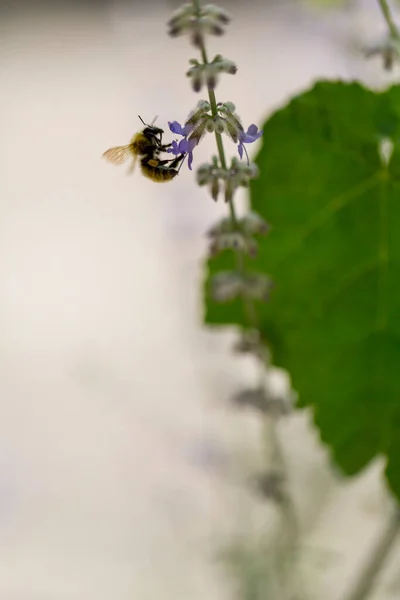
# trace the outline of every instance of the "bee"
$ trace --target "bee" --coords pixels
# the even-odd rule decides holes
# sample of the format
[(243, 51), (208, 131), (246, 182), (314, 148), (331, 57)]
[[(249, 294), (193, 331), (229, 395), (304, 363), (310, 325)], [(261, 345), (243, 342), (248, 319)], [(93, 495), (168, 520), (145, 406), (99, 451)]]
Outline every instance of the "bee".
[(150, 125), (146, 124), (140, 116), (139, 117), (145, 127), (142, 131), (135, 134), (128, 145), (109, 148), (103, 155), (108, 161), (115, 165), (122, 165), (130, 156), (134, 159), (128, 172), (132, 173), (139, 158), (142, 174), (153, 181), (158, 182), (165, 182), (170, 181), (178, 174), (180, 166), (186, 154), (178, 155), (172, 159), (160, 160), (160, 154), (166, 151), (173, 144), (162, 144), (162, 137), (164, 130), (154, 126), (154, 122)]

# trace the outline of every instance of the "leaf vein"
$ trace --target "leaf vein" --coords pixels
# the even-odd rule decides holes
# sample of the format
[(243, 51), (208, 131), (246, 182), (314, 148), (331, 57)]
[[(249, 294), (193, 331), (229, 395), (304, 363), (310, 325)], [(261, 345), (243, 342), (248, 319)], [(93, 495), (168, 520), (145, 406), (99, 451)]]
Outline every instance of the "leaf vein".
[(316, 231), (330, 219), (335, 214), (346, 207), (351, 201), (359, 197), (359, 195), (376, 185), (379, 173), (375, 173), (373, 176), (365, 180), (329, 201), (317, 214), (313, 220), (305, 225), (293, 239), (293, 242), (289, 249), (278, 263), (278, 267), (280, 266), (295, 254), (299, 248), (310, 235)]
[(380, 208), (379, 239), (379, 283), (377, 305), (376, 331), (384, 331), (387, 326), (387, 303), (388, 299), (387, 288), (387, 281), (389, 257), (388, 240), (388, 223), (387, 186), (382, 184), (380, 188), (379, 200)]

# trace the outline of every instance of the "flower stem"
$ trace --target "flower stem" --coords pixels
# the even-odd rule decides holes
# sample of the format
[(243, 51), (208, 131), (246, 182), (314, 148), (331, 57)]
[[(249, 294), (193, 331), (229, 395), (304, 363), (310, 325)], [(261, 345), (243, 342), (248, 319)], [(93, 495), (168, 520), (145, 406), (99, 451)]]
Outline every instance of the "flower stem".
[[(222, 169), (227, 169), (227, 165), (223, 143), (221, 134), (215, 131), (215, 137), (220, 161)], [(217, 104), (214, 90), (208, 86), (208, 93), (211, 110), (213, 117), (218, 116)], [(229, 201), (229, 206), (232, 222), (236, 227), (238, 223), (236, 211), (233, 199)], [(208, 66), (209, 62), (203, 38), (202, 37), (200, 43), (200, 48), (203, 64)], [(193, 5), (199, 17), (201, 12), (200, 0), (193, 0)]]
[(390, 519), (386, 529), (377, 543), (373, 550), (369, 560), (366, 565), (360, 577), (353, 588), (347, 596), (345, 596), (345, 600), (366, 600), (372, 591), (375, 585), (379, 574), (400, 532), (400, 508), (397, 508)]
[(391, 35), (395, 38), (399, 39), (400, 37), (399, 31), (393, 19), (387, 0), (377, 0), (388, 27)]
[[(288, 544), (285, 544), (285, 548), (293, 555), (296, 551), (298, 547), (299, 535), (299, 527), (295, 507), (292, 499), (287, 491), (285, 497), (281, 505), (281, 517), (284, 528), (284, 537), (288, 540)], [(271, 415), (268, 419), (267, 425), (269, 444), (271, 451), (271, 460), (279, 470), (286, 482), (288, 478), (288, 471), (285, 458), (284, 453), (279, 436), (275, 419)], [(244, 310), (248, 324), (253, 331), (257, 333), (260, 339), (258, 316), (254, 301), (250, 298), (243, 296), (243, 302)], [(215, 135), (219, 158), (222, 168), (227, 170), (227, 163), (221, 134), (215, 131)], [(208, 87), (208, 93), (212, 116), (217, 118), (218, 114), (217, 103), (214, 90)], [(230, 215), (233, 226), (238, 227), (238, 220), (233, 199), (232, 198), (229, 202)], [(209, 64), (204, 39), (200, 37), (199, 46), (203, 63), (205, 65)], [(264, 361), (260, 359), (260, 383), (264, 388), (265, 374), (268, 369), (268, 364)], [(237, 269), (241, 272), (245, 272), (245, 262), (243, 256), (240, 252), (236, 252)], [(201, 14), (201, 0), (191, 0), (199, 18)], [(286, 573), (284, 579), (284, 585), (287, 586)]]

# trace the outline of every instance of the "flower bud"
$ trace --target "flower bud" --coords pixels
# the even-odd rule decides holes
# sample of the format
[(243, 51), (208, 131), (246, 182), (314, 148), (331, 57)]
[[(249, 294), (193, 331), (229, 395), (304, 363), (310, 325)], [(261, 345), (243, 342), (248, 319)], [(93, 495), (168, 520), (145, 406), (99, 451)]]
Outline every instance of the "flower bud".
[(243, 131), (243, 128), (239, 118), (236, 114), (229, 112), (225, 112), (226, 116), (225, 118), (227, 127), (227, 131), (232, 140), (233, 140), (236, 144), (240, 136), (241, 131)]
[(233, 61), (226, 59), (221, 59), (218, 64), (219, 70), (226, 73), (235, 75), (237, 71), (237, 67), (236, 65)]
[(217, 24), (218, 23), (212, 23), (214, 24), (210, 25), (209, 32), (217, 36), (219, 36), (223, 35), (224, 31), (223, 27)]
[(199, 100), (197, 104), (196, 108), (200, 113), (200, 111), (204, 112), (208, 112), (209, 111), (211, 107), (209, 102), (205, 100)]
[(264, 235), (268, 233), (270, 229), (270, 226), (261, 216), (254, 212), (251, 212), (241, 219), (240, 224), (241, 229), (245, 234), (250, 235), (259, 234)]
[(225, 130), (225, 122), (222, 118), (217, 116), (215, 119), (215, 131), (220, 134), (222, 134)]
[(258, 177), (259, 173), (259, 169), (255, 163), (249, 163), (249, 165), (245, 166), (244, 169), (244, 173), (249, 179), (253, 179)]
[(226, 129), (229, 136), (233, 141), (235, 143), (237, 143), (238, 139), (237, 128), (233, 125), (229, 119), (227, 119), (226, 122)]
[(257, 256), (258, 252), (258, 244), (253, 238), (249, 237), (247, 239), (246, 237), (247, 249), (247, 253), (251, 258), (255, 258)]
[(232, 232), (234, 230), (234, 226), (231, 219), (227, 217), (226, 217), (217, 222), (213, 227), (208, 230), (207, 235), (207, 236), (211, 238), (217, 236), (221, 234), (228, 233)]
[(214, 201), (216, 201), (218, 198), (220, 187), (219, 181), (217, 177), (213, 177), (211, 184), (211, 195)]
[(214, 169), (218, 168), (219, 165), (218, 158), (216, 155), (213, 155), (211, 160), (211, 164)]
[[(211, 184), (213, 198), (216, 199), (217, 193), (217, 183), (216, 185), (215, 180), (218, 182), (221, 177), (223, 170), (218, 167), (218, 161), (217, 157), (213, 157), (211, 164), (209, 163), (202, 164), (199, 168), (197, 172), (197, 181), (199, 185)], [(218, 184), (218, 194), (219, 192), (219, 182)]]
[(193, 90), (196, 92), (200, 91), (200, 90), (204, 83), (204, 79), (203, 66), (195, 61), (191, 61), (193, 66), (187, 71), (186, 76), (190, 78), (192, 83)]
[(236, 108), (234, 104), (232, 102), (228, 101), (229, 102), (221, 103), (221, 108), (227, 113), (234, 113), (234, 112)]
[(217, 20), (224, 24), (228, 24), (230, 20), (230, 17), (227, 12), (220, 7), (212, 4), (208, 4), (203, 7), (203, 11), (216, 20)]
[(206, 82), (208, 89), (213, 90), (216, 88), (218, 80), (218, 69), (210, 65), (206, 65), (208, 66), (205, 69), (205, 76)]
[(253, 272), (253, 273), (246, 274), (246, 276), (243, 281), (243, 293), (247, 296), (251, 298), (265, 302), (269, 300), (271, 290), (273, 286), (272, 280), (266, 275), (260, 272), (260, 273)]
[(208, 118), (205, 124), (205, 128), (208, 133), (213, 133), (215, 130), (215, 123), (213, 119), (214, 118)]
[(225, 184), (225, 200), (226, 202), (230, 202), (232, 201), (235, 189), (235, 185), (231, 179), (228, 179)]
[(257, 330), (253, 330), (248, 332), (242, 333), (241, 337), (236, 341), (233, 347), (233, 351), (236, 353), (245, 354), (251, 354), (257, 357), (261, 360), (266, 364), (268, 363), (270, 358), (268, 350), (263, 344), (258, 331)]
[(266, 392), (262, 387), (259, 387), (254, 389), (246, 389), (239, 392), (235, 394), (232, 398), (232, 403), (239, 407), (244, 407), (248, 406), (257, 410), (262, 413), (266, 413), (268, 398)]
[(211, 281), (211, 293), (214, 300), (221, 303), (230, 301), (237, 297), (241, 294), (242, 284), (241, 275), (234, 271), (227, 271), (225, 272), (220, 272), (213, 277)]
[(200, 166), (197, 171), (197, 183), (201, 186), (205, 185), (209, 183), (210, 183), (212, 175), (211, 170), (211, 168), (209, 164), (205, 163)]
[(222, 35), (224, 32), (224, 26), (229, 22), (229, 18), (226, 12), (222, 9), (212, 4), (201, 7), (200, 10), (192, 4), (187, 3), (177, 10), (172, 16), (168, 23), (168, 30), (170, 35), (174, 37), (187, 33), (190, 35), (192, 43), (198, 48), (202, 48), (204, 41), (205, 34)]
[[(225, 218), (221, 220), (207, 232), (207, 236), (212, 240), (210, 247), (210, 254), (215, 255), (227, 249), (230, 249), (254, 257), (257, 255), (258, 247), (256, 241), (239, 229), (237, 229), (237, 224), (233, 222), (230, 218)], [(214, 177), (218, 180), (218, 171), (214, 171), (212, 175)]]
[(366, 48), (364, 52), (366, 59), (376, 55), (380, 55), (383, 61), (383, 65), (385, 70), (391, 70), (394, 63), (400, 61), (400, 41), (396, 38), (391, 35), (389, 35), (378, 41), (376, 44), (375, 44)]
[(197, 104), (195, 109), (190, 112), (185, 123), (186, 126), (195, 126), (205, 115), (210, 109), (210, 104), (204, 100), (200, 100)]
[(173, 14), (171, 18), (168, 23), (169, 33), (172, 37), (176, 37), (185, 33), (190, 29), (193, 21), (193, 17), (194, 9), (192, 4), (186, 3), (177, 10)]
[(196, 126), (188, 138), (189, 141), (196, 140), (197, 144), (205, 134), (206, 130), (206, 126), (208, 119), (209, 118), (204, 117)]
[(279, 505), (284, 504), (286, 496), (285, 483), (285, 479), (282, 473), (276, 470), (272, 470), (257, 477), (255, 481), (256, 487), (263, 496), (275, 502)]
[(231, 165), (228, 173), (229, 177), (230, 184), (233, 190), (239, 187), (248, 187), (250, 179), (254, 177), (259, 173), (257, 167), (253, 162), (248, 165), (239, 161), (235, 156), (231, 161)]
[(225, 250), (229, 249), (244, 253), (247, 253), (247, 241), (245, 237), (239, 232), (232, 232), (230, 233), (222, 234), (214, 238), (210, 247), (210, 251), (213, 256)]

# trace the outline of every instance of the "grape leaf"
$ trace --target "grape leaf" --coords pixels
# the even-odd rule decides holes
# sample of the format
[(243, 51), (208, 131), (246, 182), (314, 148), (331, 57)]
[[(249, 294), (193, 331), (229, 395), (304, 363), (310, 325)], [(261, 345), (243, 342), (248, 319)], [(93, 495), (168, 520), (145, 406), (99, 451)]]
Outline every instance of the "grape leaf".
[[(400, 500), (400, 86), (395, 86), (382, 93), (376, 93), (356, 83), (320, 81), (310, 90), (292, 99), (287, 106), (273, 114), (264, 125), (263, 145), (256, 159), (261, 176), (251, 184), (251, 207), (272, 224), (272, 232), (260, 242), (259, 255), (251, 264), (270, 274), (276, 283), (269, 303), (257, 306), (261, 331), (272, 350), (275, 364), (288, 370), (299, 396), (299, 407), (311, 406), (323, 441), (329, 445), (338, 464), (347, 475), (357, 474), (379, 454), (387, 457), (387, 479), (392, 490)], [(240, 300), (221, 305), (210, 300), (209, 278), (218, 271), (234, 267), (235, 256), (231, 251), (209, 261), (205, 292), (205, 323), (212, 325), (237, 325), (248, 328), (245, 311)], [(380, 152), (381, 137), (389, 137), (393, 143), (392, 159), (385, 163)]]

